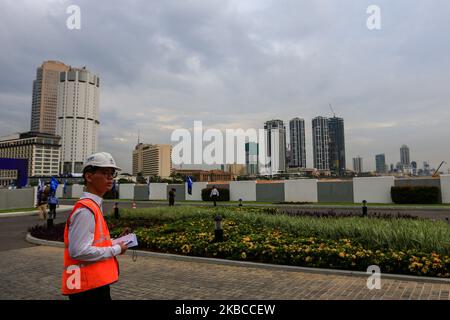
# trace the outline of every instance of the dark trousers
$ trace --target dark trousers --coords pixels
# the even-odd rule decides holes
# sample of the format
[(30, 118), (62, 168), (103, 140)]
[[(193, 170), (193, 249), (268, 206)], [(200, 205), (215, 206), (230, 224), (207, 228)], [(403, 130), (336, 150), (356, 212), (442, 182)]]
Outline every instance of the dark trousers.
[(169, 206), (174, 206), (175, 198), (169, 198)]
[(49, 204), (49, 218), (51, 219), (55, 219), (56, 217), (56, 206), (58, 205), (54, 204)]
[(69, 295), (69, 300), (74, 301), (92, 301), (90, 300), (99, 301), (105, 301), (112, 300), (110, 294), (110, 286), (108, 285), (106, 286), (105, 286), (86, 291), (80, 293)]
[(217, 206), (216, 202), (218, 198), (218, 196), (217, 195), (213, 195), (212, 197), (213, 203), (214, 201), (214, 206)]

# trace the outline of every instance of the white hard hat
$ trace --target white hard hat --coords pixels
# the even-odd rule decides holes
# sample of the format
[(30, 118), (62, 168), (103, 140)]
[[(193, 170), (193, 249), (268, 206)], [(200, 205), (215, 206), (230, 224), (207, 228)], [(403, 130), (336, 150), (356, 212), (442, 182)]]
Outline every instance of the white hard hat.
[(110, 153), (104, 152), (101, 152), (93, 154), (87, 158), (86, 159), (83, 166), (83, 171), (87, 166), (104, 167), (109, 168), (113, 168), (119, 171), (122, 169), (118, 167), (117, 168), (115, 161)]

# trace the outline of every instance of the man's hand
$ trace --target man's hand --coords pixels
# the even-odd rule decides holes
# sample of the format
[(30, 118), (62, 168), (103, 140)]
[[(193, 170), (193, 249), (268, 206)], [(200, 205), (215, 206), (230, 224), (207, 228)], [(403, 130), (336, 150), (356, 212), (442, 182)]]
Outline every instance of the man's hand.
[(121, 249), (121, 251), (120, 255), (124, 254), (128, 248), (128, 247), (124, 242), (121, 242), (117, 244), (120, 245)]

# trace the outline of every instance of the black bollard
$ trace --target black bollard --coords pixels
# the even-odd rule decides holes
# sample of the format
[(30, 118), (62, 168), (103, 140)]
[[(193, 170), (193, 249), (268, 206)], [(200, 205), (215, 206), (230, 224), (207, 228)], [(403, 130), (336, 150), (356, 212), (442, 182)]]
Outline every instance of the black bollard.
[(365, 200), (363, 200), (362, 215), (366, 217), (368, 214), (368, 210), (367, 205), (366, 207), (367, 201)]

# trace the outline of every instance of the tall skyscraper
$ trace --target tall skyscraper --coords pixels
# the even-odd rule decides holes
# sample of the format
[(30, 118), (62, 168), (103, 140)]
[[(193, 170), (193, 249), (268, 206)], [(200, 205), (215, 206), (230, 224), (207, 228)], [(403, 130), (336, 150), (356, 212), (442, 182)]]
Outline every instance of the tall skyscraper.
[(355, 158), (353, 158), (353, 169), (356, 173), (360, 173), (363, 172), (363, 159), (359, 156)]
[(291, 156), (291, 160), (289, 166), (292, 167), (299, 167), (306, 168), (306, 159), (305, 136), (305, 120), (298, 118), (293, 118), (289, 123), (290, 136)]
[(245, 144), (246, 158), (246, 171), (247, 175), (258, 175), (259, 173), (259, 168), (258, 153), (259, 151), (258, 144), (254, 142), (249, 142)]
[(133, 175), (137, 175), (139, 173), (146, 177), (149, 176), (158, 176), (162, 178), (166, 178), (170, 177), (172, 169), (171, 152), (172, 154), (172, 146), (168, 144), (147, 144), (139, 143), (135, 148), (132, 155), (133, 159), (133, 166), (132, 171)]
[(286, 171), (286, 130), (282, 120), (272, 120), (266, 122), (264, 126), (266, 137), (266, 156), (270, 158), (270, 166), (269, 170), (270, 174), (282, 173)]
[(57, 123), (57, 135), (62, 136), (61, 164), (60, 169), (62, 173), (81, 173), (84, 160), (91, 154), (97, 152), (98, 144), (99, 110), (99, 90), (100, 81), (98, 76), (93, 74), (84, 67), (83, 69), (75, 68), (71, 68), (67, 71), (60, 73), (58, 94)]
[(342, 118), (334, 117), (328, 119), (329, 143), (329, 166), (331, 171), (337, 174), (343, 174), (346, 170), (345, 144), (344, 125), (344, 121)]
[(329, 163), (329, 132), (328, 119), (323, 117), (317, 117), (312, 120), (313, 149), (314, 167), (319, 170), (330, 170)]
[(409, 146), (403, 145), (400, 150), (400, 163), (405, 167), (409, 167), (410, 165), (410, 151), (408, 147)]
[(376, 172), (379, 173), (385, 173), (386, 171), (386, 167), (385, 154), (380, 154), (376, 155)]
[(37, 68), (36, 76), (36, 80), (33, 81), (32, 104), (31, 121), (31, 131), (34, 132), (45, 133), (55, 135), (56, 133), (57, 111), (57, 102), (59, 78), (60, 73), (68, 70), (70, 67), (59, 61), (44, 61), (41, 66)]

